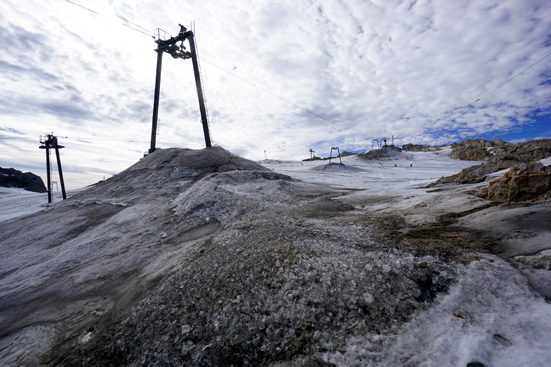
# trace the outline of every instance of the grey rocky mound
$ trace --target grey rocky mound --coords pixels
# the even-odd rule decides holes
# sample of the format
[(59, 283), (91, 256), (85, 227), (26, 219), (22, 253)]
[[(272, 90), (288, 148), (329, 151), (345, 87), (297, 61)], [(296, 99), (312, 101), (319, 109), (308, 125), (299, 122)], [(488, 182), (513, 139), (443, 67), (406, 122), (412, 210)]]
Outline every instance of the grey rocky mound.
[[(37, 214), (0, 225), (0, 243), (4, 252), (0, 264), (0, 365), (112, 366), (325, 365), (324, 355), (338, 355), (349, 338), (388, 334), (433, 300), (439, 292), (446, 291), (456, 275), (456, 265), (438, 260), (440, 250), (388, 245), (388, 240), (373, 237), (362, 216), (358, 217), (351, 206), (335, 198), (343, 193), (322, 186), (298, 182), (217, 147), (200, 150), (170, 149), (156, 151), (123, 172)], [(376, 341), (362, 357), (376, 362), (384, 345)]]
[(5, 187), (22, 188), (28, 191), (43, 193), (48, 192), (41, 177), (30, 172), (22, 172), (13, 168), (0, 168), (0, 186)]
[(360, 168), (349, 166), (342, 163), (327, 163), (329, 164), (321, 165), (312, 168), (313, 171), (334, 172), (355, 172), (362, 171)]
[(424, 151), (437, 151), (442, 150), (442, 146), (436, 146), (424, 145), (407, 143), (402, 146), (402, 150), (405, 151), (415, 152)]
[(409, 154), (404, 152), (399, 148), (393, 147), (388, 147), (386, 148), (376, 149), (363, 153), (358, 154), (357, 157), (367, 160), (388, 160), (409, 159), (413, 157)]
[(496, 139), (489, 141), (480, 139), (476, 140), (467, 140), (459, 144), (455, 144), (452, 148), (451, 157), (466, 160), (485, 160), (479, 165), (469, 167), (454, 175), (441, 178), (428, 186), (452, 183), (467, 184), (483, 182), (489, 174), (502, 170), (510, 168), (521, 163), (525, 163), (537, 161), (545, 158), (551, 156), (551, 139), (537, 140), (530, 141), (520, 144), (513, 144)]
[(451, 158), (466, 160), (481, 161), (493, 155), (505, 153), (516, 145), (499, 139), (494, 139), (490, 141), (483, 139), (467, 139), (467, 140), (457, 143), (452, 144), (452, 150), (450, 154)]
[(491, 182), (488, 187), (481, 188), (475, 195), (496, 202), (517, 202), (541, 199), (551, 199), (551, 165), (545, 166), (539, 162), (533, 162), (529, 163), (520, 163), (511, 168), (502, 178)]
[(127, 171), (135, 171), (147, 169), (171, 169), (177, 167), (186, 167), (192, 170), (200, 170), (205, 172), (214, 171), (249, 170), (267, 170), (259, 164), (235, 155), (220, 147), (213, 147), (207, 149), (197, 150), (177, 148), (163, 149), (157, 150), (129, 168)]

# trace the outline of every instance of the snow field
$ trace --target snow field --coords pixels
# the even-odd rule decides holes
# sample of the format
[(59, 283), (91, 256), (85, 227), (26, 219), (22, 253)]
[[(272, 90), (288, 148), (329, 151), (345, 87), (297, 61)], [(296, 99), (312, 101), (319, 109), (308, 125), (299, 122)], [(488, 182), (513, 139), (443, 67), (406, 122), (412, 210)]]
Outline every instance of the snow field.
[[(14, 235), (2, 242), (4, 258), (0, 260), (0, 294), (2, 301), (0, 323), (11, 330), (10, 335), (0, 338), (0, 364), (23, 362), (32, 365), (46, 350), (81, 365), (101, 366), (121, 356), (136, 363), (215, 365), (220, 362), (253, 365), (272, 360), (300, 364), (328, 362), (338, 366), (541, 366), (548, 366), (551, 335), (550, 303), (534, 291), (533, 283), (520, 265), (516, 267), (494, 255), (475, 254), (480, 260), (463, 263), (400, 247), (374, 233), (362, 216), (401, 214), (408, 226), (429, 226), (442, 221), (442, 214), (475, 212), (457, 219), (458, 225), (489, 227), (482, 219), (510, 223), (497, 229), (505, 238), (510, 232), (518, 235), (517, 242), (530, 237), (538, 253), (518, 254), (517, 258), (546, 272), (550, 249), (537, 239), (548, 238), (546, 233), (519, 232), (508, 220), (549, 211), (545, 204), (509, 209), (510, 218), (501, 207), (483, 209), (485, 204), (468, 194), (474, 186), (425, 189), (426, 184), (480, 162), (452, 161), (445, 152), (408, 152), (388, 160), (371, 161), (353, 157), (342, 158), (344, 165), (327, 166), (327, 161), (299, 162), (264, 162), (271, 171), (263, 171), (251, 162), (245, 164), (246, 170), (215, 171), (240, 161), (214, 148), (207, 159), (192, 151), (167, 151), (153, 155), (134, 167), (65, 202), (46, 207), (45, 215), (57, 215), (48, 227), (39, 227), (43, 220), (39, 215), (13, 220), (45, 208), (30, 203), (40, 197), (30, 195), (19, 208), (16, 196), (0, 195), (0, 202), (10, 203), (2, 228)], [(61, 333), (76, 343), (51, 347)], [(96, 345), (105, 355), (89, 354)], [(40, 303), (44, 306), (38, 311), (27, 305)], [(192, 155), (194, 167), (186, 161)], [(101, 324), (114, 319), (117, 323)]]

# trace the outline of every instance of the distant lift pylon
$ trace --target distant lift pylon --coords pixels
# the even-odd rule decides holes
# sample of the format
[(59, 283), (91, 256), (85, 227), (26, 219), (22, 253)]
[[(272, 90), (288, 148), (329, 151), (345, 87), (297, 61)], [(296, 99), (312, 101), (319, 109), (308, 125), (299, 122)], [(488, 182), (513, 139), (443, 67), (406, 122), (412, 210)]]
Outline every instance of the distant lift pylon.
[(62, 191), (63, 200), (67, 199), (66, 198), (66, 193), (63, 176), (62, 168), (60, 158), (59, 149), (63, 148), (65, 147), (58, 144), (57, 137), (52, 134), (48, 134), (46, 141), (39, 140), (42, 145), (38, 148), (46, 150), (46, 158), (47, 180), (48, 203), (52, 203), (52, 185), (50, 165), (50, 149), (55, 149), (60, 180)]
[[(164, 32), (157, 28), (158, 38), (155, 42), (158, 44), (157, 53), (157, 63), (152, 124), (151, 143), (149, 153), (155, 152), (156, 147), (157, 121), (159, 106), (160, 84), (161, 80), (162, 56), (164, 52), (169, 53), (173, 58), (192, 59), (201, 117), (206, 147), (211, 147), (211, 142), (205, 103), (202, 89), (200, 72), (197, 57), (197, 55), (193, 32), (187, 30), (184, 26), (180, 24), (180, 31), (178, 35), (164, 40), (160, 38), (160, 33)], [(183, 43), (186, 39), (189, 41), (190, 51), (187, 51)], [(176, 44), (180, 41), (180, 45)]]

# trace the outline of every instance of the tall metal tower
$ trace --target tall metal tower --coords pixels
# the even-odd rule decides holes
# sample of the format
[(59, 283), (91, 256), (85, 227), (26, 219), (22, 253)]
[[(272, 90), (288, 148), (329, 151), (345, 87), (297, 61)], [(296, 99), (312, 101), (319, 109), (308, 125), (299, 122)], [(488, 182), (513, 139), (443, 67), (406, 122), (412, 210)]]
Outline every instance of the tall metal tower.
[[(155, 152), (156, 147), (157, 117), (158, 117), (160, 89), (162, 62), (162, 56), (164, 52), (169, 53), (173, 58), (192, 59), (201, 117), (206, 147), (211, 147), (211, 142), (205, 103), (202, 89), (200, 72), (197, 57), (197, 55), (193, 32), (187, 30), (187, 28), (180, 24), (180, 31), (177, 36), (166, 39), (161, 39), (161, 33), (164, 35), (168, 34), (160, 29), (156, 30), (156, 42), (158, 46), (156, 50), (157, 54), (157, 62), (153, 112), (151, 142), (149, 153)], [(187, 38), (191, 50), (187, 52), (183, 43)], [(178, 41), (181, 44), (177, 45)]]
[(48, 134), (46, 140), (43, 142), (41, 137), (40, 142), (42, 145), (38, 148), (46, 150), (46, 157), (47, 179), (48, 203), (52, 203), (52, 184), (50, 168), (50, 149), (55, 149), (57, 161), (58, 169), (62, 191), (63, 200), (67, 199), (66, 198), (66, 194), (61, 163), (60, 158), (59, 149), (63, 148), (65, 147), (58, 144), (57, 137), (52, 134)]

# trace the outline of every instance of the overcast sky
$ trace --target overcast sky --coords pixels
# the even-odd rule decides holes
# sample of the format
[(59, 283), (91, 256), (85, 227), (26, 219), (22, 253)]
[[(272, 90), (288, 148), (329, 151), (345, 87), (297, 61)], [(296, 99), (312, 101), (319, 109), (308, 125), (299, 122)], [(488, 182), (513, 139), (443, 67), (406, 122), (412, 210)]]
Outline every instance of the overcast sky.
[[(328, 155), (334, 145), (343, 150), (364, 150), (372, 148), (373, 139), (395, 139), (395, 143), (444, 144), (470, 138), (500, 138), (511, 141), (551, 138), (551, 2), (547, 0), (395, 0), (347, 1), (325, 0), (230, 1), (192, 0), (183, 1), (73, 0), (78, 6), (64, 0), (0, 0), (0, 166), (45, 174), (45, 151), (38, 149), (40, 135), (53, 132), (66, 147), (60, 151), (68, 188), (82, 187), (119, 172), (137, 161), (149, 149), (156, 60), (154, 29), (160, 28), (175, 36), (181, 23), (189, 27), (194, 20), (213, 143), (252, 160), (307, 158), (311, 147), (320, 155)], [(203, 148), (204, 142), (191, 60), (174, 59), (164, 54), (157, 147)]]

